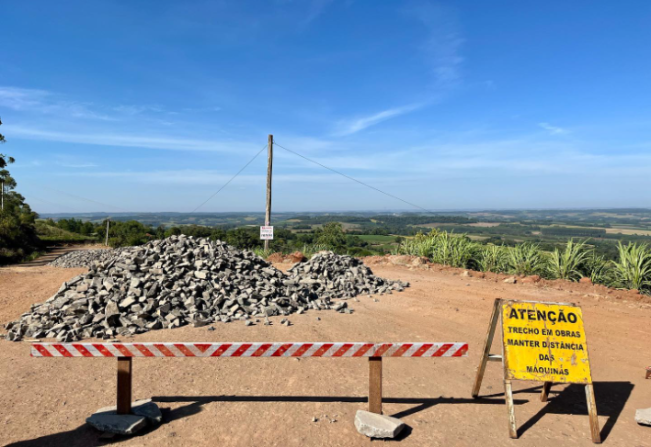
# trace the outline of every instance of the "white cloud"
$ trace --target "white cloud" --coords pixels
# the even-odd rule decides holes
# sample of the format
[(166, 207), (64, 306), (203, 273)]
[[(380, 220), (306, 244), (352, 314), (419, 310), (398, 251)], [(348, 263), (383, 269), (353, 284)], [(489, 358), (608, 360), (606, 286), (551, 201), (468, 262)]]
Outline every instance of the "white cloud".
[(163, 108), (159, 106), (139, 105), (120, 105), (113, 108), (114, 111), (120, 114), (129, 116), (133, 116), (141, 114), (145, 112), (150, 112), (159, 113), (164, 112)]
[(86, 162), (81, 162), (77, 163), (73, 162), (56, 162), (56, 164), (62, 167), (78, 169), (99, 167), (98, 166), (98, 165), (94, 163)]
[(538, 123), (538, 126), (547, 131), (551, 134), (553, 135), (557, 135), (566, 134), (570, 132), (568, 130), (561, 127), (550, 125), (549, 123), (545, 122), (540, 122), (542, 123)]
[(459, 30), (453, 15), (447, 8), (429, 3), (415, 3), (407, 12), (409, 17), (415, 19), (424, 25), (427, 33), (421, 50), (425, 57), (425, 62), (432, 72), (432, 85), (425, 87), (423, 95), (426, 99), (420, 103), (390, 109), (365, 117), (339, 122), (335, 136), (345, 136), (358, 132), (391, 118), (405, 114), (440, 101), (443, 95), (456, 87), (461, 82), (461, 67), (464, 59), (460, 54), (461, 48), (464, 41)]
[(72, 131), (64, 132), (44, 130), (16, 125), (6, 125), (6, 133), (15, 137), (32, 140), (41, 140), (107, 146), (136, 147), (153, 149), (228, 152), (250, 151), (257, 146), (247, 143), (183, 138), (167, 135), (148, 135), (108, 133), (79, 133)]
[[(181, 185), (202, 185), (218, 187), (222, 185), (232, 178), (232, 173), (214, 170), (196, 169), (185, 169), (183, 170), (133, 171), (80, 172), (60, 174), (67, 176), (75, 175), (81, 177), (106, 178), (119, 178), (123, 181), (146, 184)], [(316, 174), (298, 174), (274, 174), (273, 180), (274, 184), (293, 183), (307, 184), (312, 183), (332, 183), (334, 179), (341, 182), (350, 182), (342, 177), (337, 180), (337, 176), (331, 173)], [(260, 186), (265, 184), (267, 174), (239, 174), (228, 187), (247, 186)]]
[(426, 62), (431, 68), (434, 78), (435, 87), (439, 89), (447, 89), (452, 87), (460, 81), (461, 75), (460, 71), (464, 58), (459, 54), (464, 41), (458, 28), (457, 22), (451, 9), (443, 5), (431, 3), (415, 2), (408, 10), (408, 15), (422, 23), (427, 31), (427, 37), (422, 46), (422, 50), (426, 57)]
[(358, 132), (388, 119), (408, 113), (409, 113), (423, 106), (419, 104), (410, 105), (386, 110), (372, 115), (347, 121), (341, 121), (338, 126), (340, 130), (335, 133), (339, 136), (346, 136)]
[(301, 22), (301, 27), (305, 27), (320, 16), (324, 12), (327, 7), (334, 0), (311, 0), (305, 3), (308, 7), (307, 16)]
[(52, 115), (56, 115), (61, 118), (75, 118), (101, 120), (114, 120), (105, 114), (91, 110), (88, 104), (66, 100), (50, 92), (43, 90), (21, 88), (4, 86), (0, 88), (0, 105), (17, 111), (28, 112)]

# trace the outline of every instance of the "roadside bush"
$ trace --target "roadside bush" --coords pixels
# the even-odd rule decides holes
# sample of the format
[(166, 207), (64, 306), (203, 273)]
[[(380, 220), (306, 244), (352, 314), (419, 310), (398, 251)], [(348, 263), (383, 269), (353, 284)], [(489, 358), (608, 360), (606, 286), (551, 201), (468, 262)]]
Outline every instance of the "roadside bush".
[(578, 281), (583, 275), (586, 259), (589, 253), (585, 249), (585, 242), (575, 243), (571, 238), (567, 243), (565, 249), (561, 252), (557, 247), (549, 258), (549, 262), (548, 269), (551, 277), (555, 279), (563, 279), (573, 281)]
[(460, 268), (467, 268), (471, 265), (473, 258), (478, 246), (464, 235), (456, 235), (444, 232), (433, 236), (433, 242), (431, 258), (433, 262)]
[(523, 243), (508, 250), (507, 262), (508, 270), (511, 273), (518, 275), (531, 275), (544, 273), (546, 260), (538, 245), (527, 243)]
[(421, 232), (419, 232), (412, 238), (404, 240), (399, 247), (399, 253), (401, 254), (424, 257), (432, 258), (432, 252), (435, 241), (435, 234), (425, 235)]
[(507, 270), (507, 255), (505, 246), (492, 245), (480, 247), (477, 253), (476, 263), (478, 270), (485, 272), (490, 272), (499, 273)]
[(31, 254), (40, 248), (40, 243), (33, 222), (33, 213), (27, 212), (17, 213), (6, 210), (0, 213), (0, 264), (5, 264), (19, 262), (25, 259)]
[(334, 251), (334, 247), (326, 244), (307, 244), (303, 246), (301, 252), (308, 258), (309, 258), (320, 251)]
[(612, 265), (611, 261), (606, 260), (604, 256), (597, 256), (593, 250), (587, 259), (585, 269), (587, 275), (594, 284), (598, 284), (609, 285), (613, 283)]
[(651, 253), (647, 245), (643, 244), (630, 243), (625, 246), (620, 243), (618, 244), (619, 260), (614, 262), (614, 280), (613, 285), (620, 288), (631, 289), (644, 290), (648, 291), (651, 287)]

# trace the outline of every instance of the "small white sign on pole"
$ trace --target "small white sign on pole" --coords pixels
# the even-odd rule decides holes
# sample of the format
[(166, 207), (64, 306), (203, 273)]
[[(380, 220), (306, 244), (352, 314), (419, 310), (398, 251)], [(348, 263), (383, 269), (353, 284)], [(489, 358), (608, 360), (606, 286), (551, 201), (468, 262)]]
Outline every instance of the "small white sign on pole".
[(263, 240), (273, 240), (273, 226), (261, 226), (260, 229), (260, 239)]

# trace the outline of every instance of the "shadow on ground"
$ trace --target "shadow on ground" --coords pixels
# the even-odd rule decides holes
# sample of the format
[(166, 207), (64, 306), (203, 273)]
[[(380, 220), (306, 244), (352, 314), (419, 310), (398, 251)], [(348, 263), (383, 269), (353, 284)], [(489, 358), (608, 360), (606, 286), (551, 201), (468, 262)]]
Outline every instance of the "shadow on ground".
[[(178, 403), (188, 402), (188, 404), (174, 409), (162, 408), (163, 424), (191, 416), (201, 412), (204, 405), (217, 402), (281, 402), (314, 403), (340, 402), (349, 403), (368, 403), (368, 397), (326, 396), (223, 396), (159, 396), (151, 398), (160, 405), (162, 403)], [(50, 447), (75, 447), (98, 446), (120, 442), (132, 437), (116, 436), (112, 438), (103, 438), (99, 432), (86, 424), (73, 430), (49, 435), (30, 440), (16, 442), (8, 445), (8, 447), (33, 447), (46, 445)], [(423, 411), (436, 405), (453, 404), (505, 405), (502, 399), (479, 399), (440, 397), (438, 398), (384, 398), (383, 403), (392, 403), (414, 405), (413, 407), (392, 415), (393, 417), (402, 418)], [(149, 427), (139, 433), (135, 437), (145, 436), (158, 428)], [(403, 439), (411, 434), (411, 427), (406, 427), (397, 440)], [(528, 400), (515, 399), (514, 404), (519, 405), (525, 404)]]
[[(541, 410), (518, 428), (518, 436), (522, 436), (525, 432), (531, 428), (547, 414), (586, 415), (585, 425), (589, 427), (588, 415), (585, 390), (585, 386), (576, 384), (569, 385), (557, 385), (551, 389), (548, 402)], [(608, 416), (607, 420), (601, 429), (602, 442), (606, 440), (612, 430), (633, 390), (634, 386), (631, 382), (594, 382), (594, 390), (598, 416)], [(538, 393), (542, 391), (542, 385), (514, 391), (513, 394)], [(503, 393), (484, 396), (489, 398), (503, 396)]]
[[(518, 431), (519, 437), (547, 414), (585, 415), (586, 429), (589, 425), (585, 389), (584, 385), (571, 384), (556, 392), (552, 390), (548, 404), (521, 426)], [(601, 429), (602, 442), (607, 439), (622, 411), (626, 402), (631, 395), (634, 385), (629, 382), (597, 382), (593, 384), (598, 415), (609, 417)]]
[[(251, 402), (255, 403), (268, 402), (325, 403), (329, 402), (366, 403), (368, 397), (324, 396), (159, 396), (151, 398), (158, 403), (181, 403), (185, 402), (189, 404), (174, 409), (162, 408), (163, 424), (192, 416), (202, 411), (204, 405), (217, 402)], [(549, 402), (535, 415), (521, 425), (518, 432), (519, 437), (531, 428), (547, 414), (586, 415), (586, 426), (588, 426), (587, 410), (584, 386), (574, 384), (553, 387), (549, 396)], [(607, 438), (620, 415), (634, 387), (631, 382), (598, 382), (594, 384), (598, 415), (609, 417), (601, 429), (602, 441)], [(90, 426), (85, 424), (73, 430), (49, 435), (29, 440), (14, 443), (7, 445), (13, 447), (41, 446), (56, 447), (75, 447), (98, 446), (120, 442), (129, 438), (117, 436), (111, 439), (103, 438), (101, 434)], [(436, 405), (457, 405), (462, 404), (485, 405), (504, 405), (503, 393), (485, 395), (477, 399), (444, 397), (434, 398), (384, 398), (383, 403), (391, 403), (412, 405), (414, 406), (390, 416), (403, 418), (428, 409)], [(543, 387), (538, 386), (514, 391), (514, 395), (540, 392)], [(140, 433), (135, 437), (145, 436), (158, 428), (150, 427)], [(530, 401), (516, 398), (513, 404), (521, 405)], [(412, 432), (408, 427), (400, 437), (402, 440)]]

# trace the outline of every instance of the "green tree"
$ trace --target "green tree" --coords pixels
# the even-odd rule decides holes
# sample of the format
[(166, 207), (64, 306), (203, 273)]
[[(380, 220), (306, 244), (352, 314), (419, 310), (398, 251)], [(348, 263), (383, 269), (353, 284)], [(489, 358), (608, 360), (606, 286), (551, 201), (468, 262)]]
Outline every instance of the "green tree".
[[(15, 191), (17, 185), (15, 180), (5, 168), (10, 164), (14, 162), (13, 158), (0, 153), (0, 182), (4, 182), (3, 188), (3, 207), (0, 211), (0, 264), (20, 261), (39, 248), (40, 242), (37, 236), (34, 223), (37, 216), (25, 202), (24, 197)], [(4, 136), (0, 135), (0, 144), (5, 142)]]
[(316, 230), (315, 235), (316, 243), (330, 246), (336, 248), (346, 246), (346, 238), (341, 222), (329, 222)]
[(230, 245), (234, 246), (241, 249), (249, 249), (258, 245), (259, 245), (259, 241), (254, 231), (249, 229), (243, 228), (238, 228), (228, 232), (226, 236), (226, 242)]
[[(7, 155), (0, 153), (0, 169), (4, 169), (7, 165), (13, 163), (15, 160), (11, 157)], [(2, 144), (6, 141), (4, 136), (0, 133), (0, 144)], [(0, 125), (2, 125), (2, 123), (0, 120)]]

